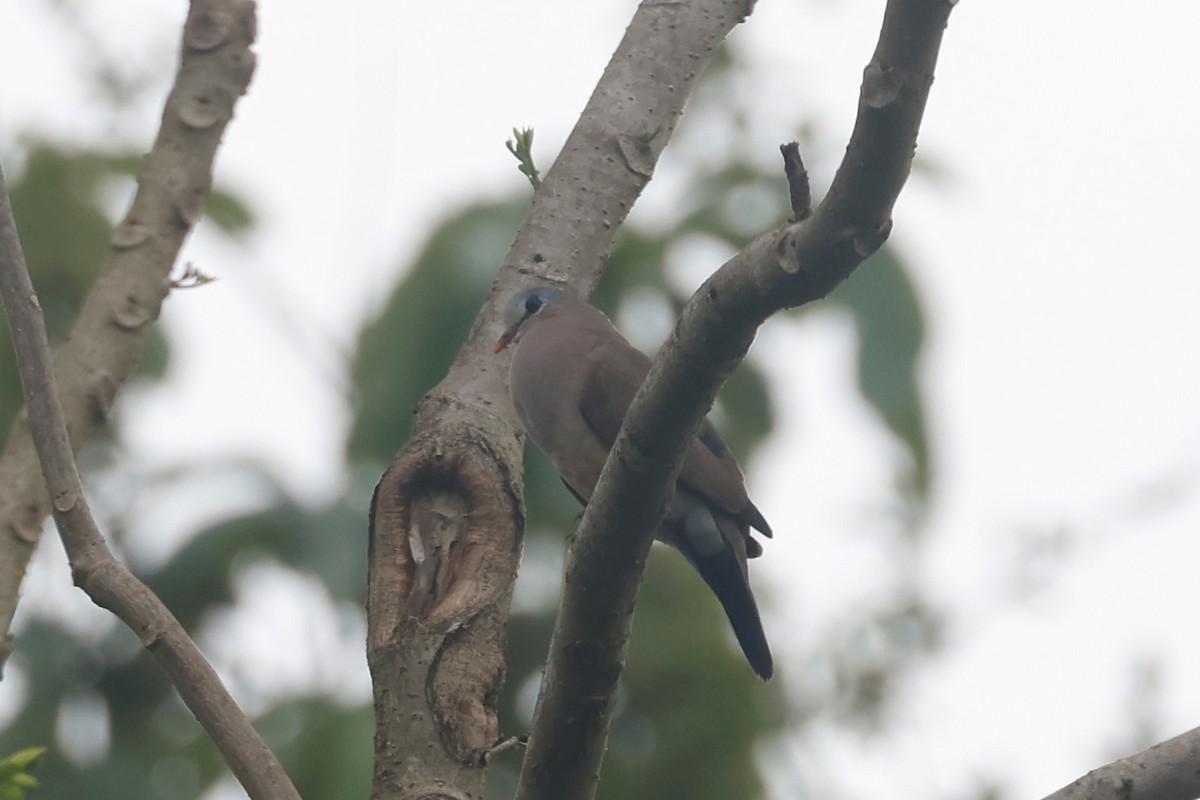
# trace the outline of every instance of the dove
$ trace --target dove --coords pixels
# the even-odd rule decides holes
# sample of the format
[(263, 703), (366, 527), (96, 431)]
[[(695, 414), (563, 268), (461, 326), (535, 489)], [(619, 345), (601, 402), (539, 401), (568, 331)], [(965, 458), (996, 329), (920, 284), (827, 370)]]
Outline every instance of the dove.
[[(630, 344), (600, 310), (558, 288), (538, 285), (513, 295), (503, 314), (506, 328), (495, 347), (496, 352), (513, 347), (509, 377), (510, 395), (519, 420), (531, 440), (546, 454), (570, 492), (586, 506), (633, 397), (649, 371), (650, 359)], [(747, 661), (756, 674), (766, 681), (773, 674), (773, 661), (748, 578), (747, 559), (761, 555), (762, 547), (750, 534), (751, 527), (770, 538), (771, 527), (749, 498), (738, 462), (707, 419), (695, 439), (688, 446), (667, 515), (655, 537), (680, 551), (697, 571), (721, 603)]]

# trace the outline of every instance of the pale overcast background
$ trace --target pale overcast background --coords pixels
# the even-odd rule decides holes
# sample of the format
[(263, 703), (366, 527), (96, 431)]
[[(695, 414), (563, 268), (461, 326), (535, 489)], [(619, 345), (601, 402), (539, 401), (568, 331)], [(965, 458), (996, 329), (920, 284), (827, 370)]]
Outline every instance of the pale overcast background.
[[(929, 594), (951, 603), (949, 656), (913, 673), (885, 739), (817, 728), (808, 730), (802, 751), (860, 797), (928, 797), (957, 792), (974, 780), (998, 779), (1025, 797), (1041, 797), (1108, 758), (1130, 713), (1131, 668), (1162, 656), (1157, 714), (1167, 734), (1200, 725), (1200, 628), (1195, 619), (1200, 551), (1200, 259), (1197, 255), (1200, 2), (1163, 0), (1150, 7), (1083, 0), (963, 0), (951, 17), (919, 146), (945, 177), (912, 180), (897, 205), (893, 240), (912, 265), (930, 325), (923, 371), (935, 461)], [(166, 388), (150, 396), (124, 395), (121, 412), (135, 462), (171, 465), (192, 456), (249, 455), (273, 465), (296, 493), (320, 503), (342, 484), (340, 449), (350, 417), (333, 375), (361, 326), (389, 295), (402, 265), (445, 212), (480, 195), (501, 196), (523, 183), (503, 145), (513, 125), (536, 127), (538, 162), (548, 167), (633, 13), (631, 2), (387, 3), (260, 2), (259, 68), (218, 155), (218, 177), (252, 202), (262, 222), (247, 246), (230, 247), (201, 229), (182, 255), (222, 279), (210, 288), (172, 295), (162, 313), (176, 356)], [(805, 647), (849, 605), (889, 578), (885, 553), (852, 532), (888, 499), (872, 495), (896, 450), (853, 388), (851, 324), (831, 312), (766, 327), (754, 351), (772, 373), (782, 425), (749, 468), (752, 492), (779, 534), (755, 569), (784, 679), (798, 684)], [(853, 121), (858, 84), (877, 37), (883, 0), (763, 0), (735, 36), (760, 77), (756, 135), (768, 150), (791, 137), (801, 107), (821, 123), (815, 158), (839, 154)], [(0, 56), (0, 135), (7, 150), (16, 130), (37, 129), (82, 144), (122, 139), (147, 148), (158, 122), (158, 105), (119, 121), (95, 114), (77, 76), (83, 66), (42, 4), (9, 0), (0, 6), (6, 43)], [(115, 53), (171, 76), (184, 2), (109, 0), (76, 4)], [(255, 657), (278, 681), (324, 680), (357, 697), (369, 692), (360, 641), (329, 615), (328, 637), (345, 642), (346, 664), (316, 668), (278, 663), (311, 630), (288, 622), (296, 603), (263, 600), (241, 630), (279, 632)], [(92, 620), (87, 601), (72, 597), (58, 545), (50, 540), (33, 572), (21, 614), (55, 606)], [(767, 751), (773, 799), (792, 798), (801, 784), (800, 742)], [(1018, 593), (1012, 557), (1031, 545), (1047, 550), (1032, 596)], [(670, 175), (661, 175), (634, 215), (672, 204)], [(155, 513), (155, 536), (205, 512), (175, 509)], [(0, 706), (14, 703), (20, 677), (0, 683)], [(270, 580), (318, 598), (316, 588), (279, 575)], [(20, 82), (28, 72), (50, 76), (42, 86)], [(236, 638), (210, 647), (231, 659)]]

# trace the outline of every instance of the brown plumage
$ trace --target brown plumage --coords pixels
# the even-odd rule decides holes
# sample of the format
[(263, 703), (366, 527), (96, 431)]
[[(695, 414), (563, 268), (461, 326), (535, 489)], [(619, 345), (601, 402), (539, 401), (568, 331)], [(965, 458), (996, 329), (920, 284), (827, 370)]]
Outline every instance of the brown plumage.
[[(536, 287), (515, 295), (504, 318), (508, 327), (496, 346), (497, 352), (516, 340), (510, 373), (510, 392), (516, 411), (528, 435), (546, 454), (572, 493), (584, 504), (589, 500), (632, 398), (648, 372), (650, 359), (627, 342), (601, 311), (552, 287)], [(748, 580), (747, 558), (761, 555), (762, 546), (749, 535), (752, 527), (771, 537), (767, 522), (748, 497), (741, 468), (707, 419), (686, 453), (670, 510), (656, 537), (682, 551), (721, 601), (748, 662), (764, 680), (773, 674), (772, 659)]]

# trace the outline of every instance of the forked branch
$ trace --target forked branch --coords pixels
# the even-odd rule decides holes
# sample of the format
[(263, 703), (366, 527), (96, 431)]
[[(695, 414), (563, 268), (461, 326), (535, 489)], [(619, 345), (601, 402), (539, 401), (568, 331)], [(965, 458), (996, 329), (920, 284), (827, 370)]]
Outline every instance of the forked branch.
[[(889, 0), (875, 54), (865, 70), (856, 125), (843, 162), (826, 199), (805, 219), (803, 190), (792, 191), (798, 221), (764, 235), (731, 259), (695, 293), (635, 398), (583, 518), (571, 553), (545, 677), (520, 783), (519, 798), (590, 798), (594, 793), (646, 555), (675, 483), (684, 447), (695, 434), (720, 385), (746, 353), (760, 324), (773, 312), (823, 297), (884, 242), (891, 228), (891, 209), (908, 175), (945, 25), (952, 6), (947, 0)], [(793, 168), (794, 189), (801, 179)]]

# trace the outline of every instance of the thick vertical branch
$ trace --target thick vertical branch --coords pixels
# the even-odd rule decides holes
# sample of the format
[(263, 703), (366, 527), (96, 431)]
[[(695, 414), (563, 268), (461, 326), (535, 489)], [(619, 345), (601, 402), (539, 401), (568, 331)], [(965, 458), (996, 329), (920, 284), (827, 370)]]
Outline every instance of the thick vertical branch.
[[(215, 153), (237, 100), (245, 91), (254, 69), (255, 6), (252, 0), (193, 0), (182, 34), (179, 72), (166, 102), (157, 139), (145, 159), (132, 206), (111, 237), (111, 251), (80, 312), (69, 341), (57, 352), (55, 367), (61, 402), (76, 453), (106, 422), (117, 393), (137, 365), (149, 326), (157, 317), (170, 285), (170, 272), (184, 240), (199, 219), (210, 187)], [(24, 571), (51, 510), (32, 442), (22, 423), (16, 422), (0, 463), (0, 641), (6, 642)]]
[(444, 431), (414, 440), (399, 454), (378, 485), (372, 505), (368, 584), (368, 660), (375, 690), (375, 798), (481, 798), (485, 754), (500, 738), (494, 705), (504, 677), (504, 634), (524, 520), (519, 491), (519, 472), (511, 474), (475, 430)]
[[(545, 176), (486, 303), (448, 375), (417, 408), (412, 436), (378, 485), (373, 512), (368, 617), (368, 658), (372, 671), (377, 718), (374, 798), (468, 798), (482, 795), (483, 762), (480, 744), (495, 733), (494, 708), (503, 674), (502, 637), (522, 534), (521, 444), (506, 387), (507, 356), (495, 356), (492, 347), (499, 333), (497, 304), (534, 276), (587, 289), (597, 280), (609, 256), (617, 229), (650, 177), (705, 62), (750, 8), (746, 0), (698, 0), (686, 4), (643, 1), (558, 159)], [(459, 677), (467, 651), (478, 664), (468, 677)], [(459, 546), (481, 534), (479, 523), (487, 523), (486, 544)], [(458, 720), (475, 719), (477, 730), (465, 738)], [(503, 569), (503, 584), (492, 583), (491, 569)], [(446, 717), (447, 706), (467, 712)]]
[(813, 214), (758, 239), (728, 262), (694, 295), (635, 398), (583, 518), (570, 559), (546, 673), (518, 793), (519, 800), (592, 798), (606, 741), (617, 682), (623, 667), (636, 595), (649, 545), (664, 513), (677, 476), (684, 446), (695, 434), (720, 385), (745, 354), (760, 323), (773, 312), (821, 298), (885, 241), (891, 226), (891, 208), (907, 178), (943, 32), (952, 4), (946, 0), (889, 0), (877, 49), (864, 75), (857, 122), (832, 190)]
[(154, 593), (113, 558), (96, 526), (82, 489), (57, 392), (41, 309), (26, 268), (10, 206), (7, 187), (0, 170), (0, 290), (6, 310), (25, 397), (28, 429), (37, 451), (59, 531), (71, 565), (74, 581), (100, 606), (112, 611), (131, 629), (162, 666), (187, 706), (208, 732), (230, 768), (252, 798), (267, 800), (300, 800), (283, 769), (185, 631)]

